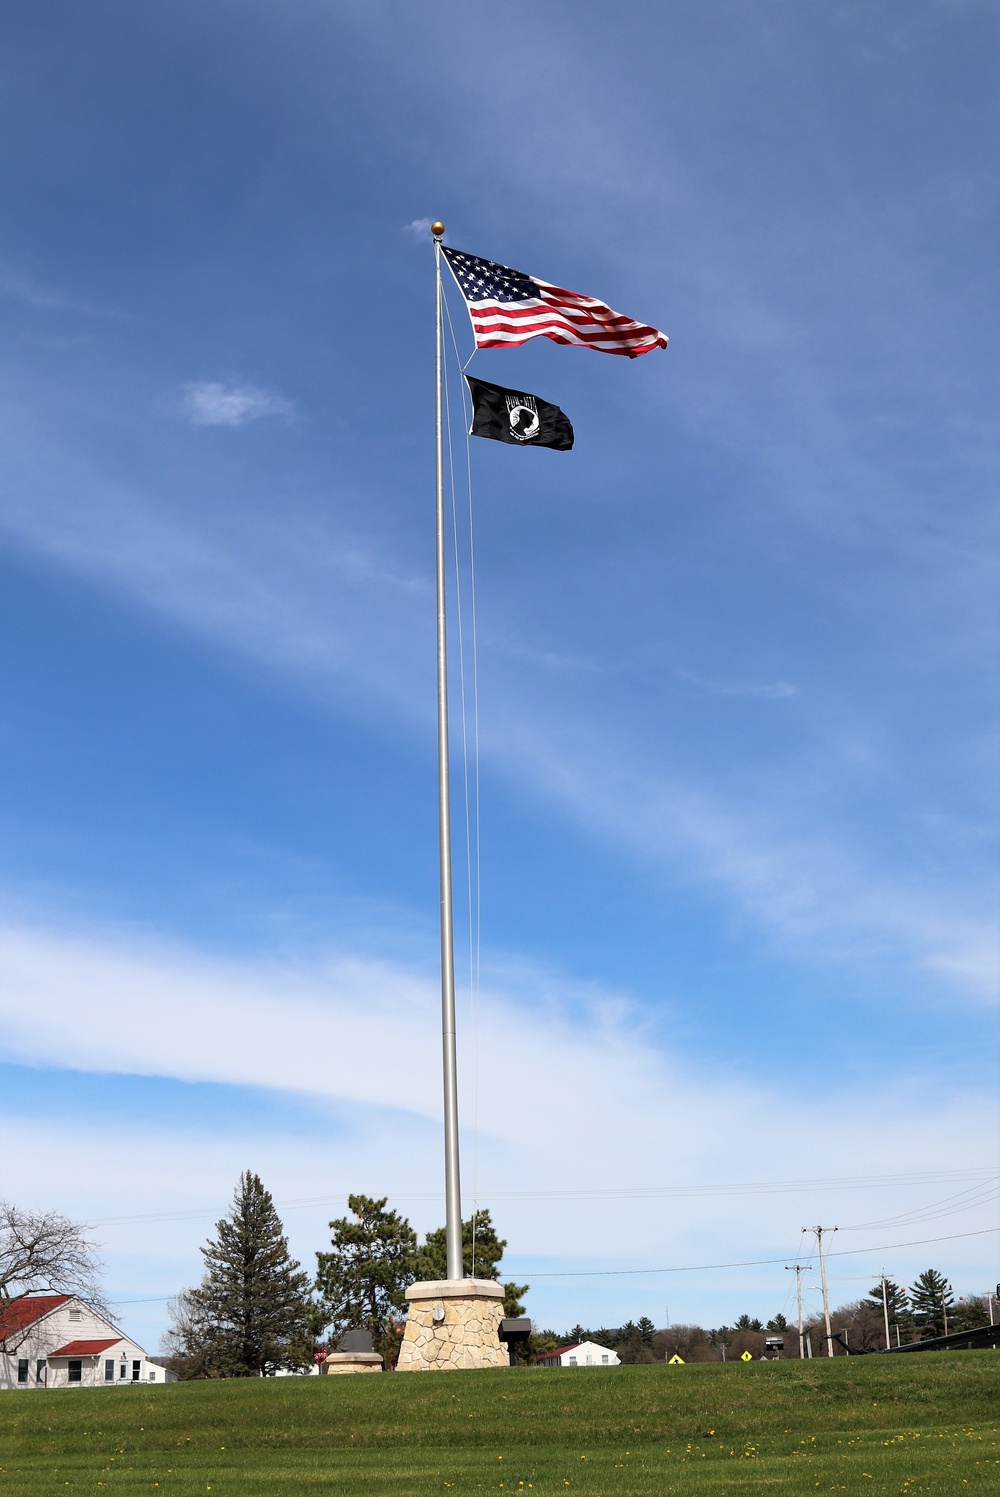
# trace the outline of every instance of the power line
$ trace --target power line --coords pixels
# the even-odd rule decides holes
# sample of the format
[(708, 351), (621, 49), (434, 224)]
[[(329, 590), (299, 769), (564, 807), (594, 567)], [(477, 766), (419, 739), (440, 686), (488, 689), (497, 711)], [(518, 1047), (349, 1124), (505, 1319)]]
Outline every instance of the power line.
[[(760, 1260), (743, 1260), (735, 1262), (674, 1266), (665, 1268), (643, 1269), (596, 1270), (533, 1272), (529, 1267), (520, 1271), (532, 1274), (532, 1278), (577, 1277), (599, 1277), (645, 1275), (664, 1273), (705, 1271), (750, 1266), (767, 1266), (784, 1262), (782, 1257)], [(977, 1231), (900, 1243), (845, 1250), (826, 1254), (826, 1258), (880, 1252), (920, 1245), (925, 1245), (1000, 1232), (1000, 1227)], [(131, 1300), (111, 1299), (112, 1303), (119, 1305), (164, 1302), (174, 1295), (165, 1295)]]
[[(480, 1198), (486, 1204), (503, 1201), (641, 1200), (676, 1197), (691, 1198), (733, 1195), (777, 1194), (925, 1184), (996, 1176), (994, 1167), (986, 1167), (883, 1175), (734, 1183), (570, 1190), (506, 1191), (480, 1192)], [(163, 1212), (141, 1213), (90, 1220), (86, 1225), (93, 1227), (201, 1218), (225, 1214), (226, 1206), (217, 1205)], [(345, 1190), (312, 1197), (290, 1199), (274, 1203), (282, 1210), (304, 1209), (337, 1204), (346, 1200), (349, 1191)], [(393, 1202), (438, 1201), (442, 1199), (442, 1191), (418, 1192), (385, 1192)]]
[[(784, 1262), (784, 1257), (761, 1260), (747, 1260), (710, 1264), (673, 1266), (664, 1268), (533, 1272), (530, 1268), (523, 1268), (520, 1272), (531, 1273), (533, 1278), (574, 1277), (599, 1277), (645, 1275), (665, 1273), (705, 1271), (750, 1266), (765, 1266)], [(898, 1243), (843, 1250), (825, 1254), (827, 1258), (889, 1251), (895, 1249), (955, 1240), (982, 1235), (1000, 1234), (1000, 1226), (976, 1231)]]

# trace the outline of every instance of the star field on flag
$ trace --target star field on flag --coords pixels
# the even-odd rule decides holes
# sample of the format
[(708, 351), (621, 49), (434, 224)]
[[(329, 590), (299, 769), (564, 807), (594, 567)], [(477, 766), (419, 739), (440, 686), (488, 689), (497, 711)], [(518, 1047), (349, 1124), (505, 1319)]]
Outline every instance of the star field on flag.
[(555, 342), (633, 358), (669, 343), (666, 334), (615, 312), (603, 302), (551, 284), (499, 264), (443, 246), (441, 250), (468, 305), (477, 348), (496, 348), (520, 345), (540, 335)]

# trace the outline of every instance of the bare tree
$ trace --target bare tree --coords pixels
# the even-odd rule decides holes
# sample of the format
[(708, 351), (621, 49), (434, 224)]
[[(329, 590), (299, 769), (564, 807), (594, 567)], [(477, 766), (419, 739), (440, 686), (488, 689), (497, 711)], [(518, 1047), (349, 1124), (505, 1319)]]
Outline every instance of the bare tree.
[(184, 1380), (206, 1378), (212, 1375), (210, 1360), (214, 1328), (192, 1291), (183, 1290), (168, 1302), (169, 1326), (161, 1337), (160, 1348), (173, 1372)]
[[(0, 1322), (7, 1304), (29, 1293), (43, 1290), (75, 1294), (103, 1314), (108, 1314), (98, 1278), (101, 1267), (95, 1244), (87, 1237), (82, 1226), (55, 1212), (34, 1212), (21, 1209), (9, 1202), (0, 1201)], [(14, 1333), (0, 1341), (4, 1350), (12, 1352), (23, 1337)]]

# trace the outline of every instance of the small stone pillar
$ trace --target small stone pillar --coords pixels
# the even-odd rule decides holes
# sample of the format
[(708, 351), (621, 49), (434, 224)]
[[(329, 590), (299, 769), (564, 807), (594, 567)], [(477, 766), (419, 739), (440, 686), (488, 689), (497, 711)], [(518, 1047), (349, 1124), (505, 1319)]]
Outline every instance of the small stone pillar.
[(343, 1335), (334, 1352), (317, 1352), (317, 1360), (321, 1363), (320, 1372), (327, 1375), (378, 1372), (383, 1371), (383, 1357), (373, 1350), (373, 1338), (370, 1331), (356, 1328), (349, 1330)]
[(383, 1372), (383, 1359), (381, 1355), (373, 1352), (330, 1352), (320, 1370), (326, 1375)]
[(503, 1286), (493, 1281), (469, 1278), (458, 1280), (425, 1281), (415, 1283), (406, 1290), (409, 1309), (396, 1371), (449, 1370), (502, 1367), (510, 1366), (508, 1351), (499, 1340), (499, 1330), (503, 1315)]

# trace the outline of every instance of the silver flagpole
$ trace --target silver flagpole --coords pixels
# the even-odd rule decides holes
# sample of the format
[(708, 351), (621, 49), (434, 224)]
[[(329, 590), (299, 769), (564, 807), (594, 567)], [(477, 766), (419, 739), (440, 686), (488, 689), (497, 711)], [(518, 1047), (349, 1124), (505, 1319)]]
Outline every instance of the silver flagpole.
[(447, 673), (445, 538), (444, 517), (443, 359), (444, 352), (441, 247), (444, 225), (437, 220), (431, 227), (435, 249), (436, 289), (436, 562), (438, 754), (442, 1016), (447, 1278), (456, 1280), (464, 1278), (463, 1264), (459, 1148), (451, 847)]

